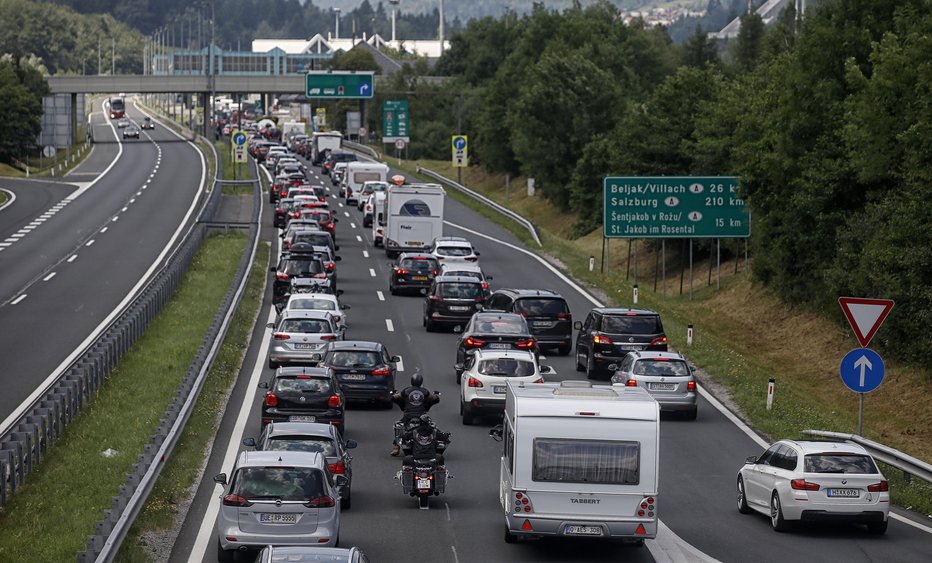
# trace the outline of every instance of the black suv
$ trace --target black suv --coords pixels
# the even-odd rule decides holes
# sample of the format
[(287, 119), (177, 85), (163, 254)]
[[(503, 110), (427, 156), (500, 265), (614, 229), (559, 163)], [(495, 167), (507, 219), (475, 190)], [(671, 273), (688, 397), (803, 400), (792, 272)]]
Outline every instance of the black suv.
[(474, 314), (464, 329), (457, 346), (455, 368), (457, 385), (459, 384), (467, 355), (480, 348), (496, 350), (508, 350), (515, 349), (532, 351), (536, 357), (540, 354), (537, 344), (523, 316), (511, 313), (485, 311)]
[(441, 275), (434, 280), (425, 298), (423, 324), (427, 331), (434, 331), (438, 325), (464, 325), (474, 313), (480, 310), (482, 305), (485, 301), (485, 291), (480, 281), (473, 277), (450, 275)]
[(275, 272), (275, 278), (273, 286), (273, 303), (284, 299), (289, 290), (293, 278), (299, 277), (327, 279), (326, 267), (314, 250), (312, 246), (305, 243), (293, 245), (292, 251), (282, 254), (277, 266), (270, 267), (270, 271)]
[(389, 287), (391, 295), (395, 295), (402, 291), (409, 291), (414, 290), (418, 293), (426, 292), (433, 280), (439, 273), (439, 263), (434, 257), (428, 254), (416, 253), (402, 253), (398, 258), (397, 263), (391, 264)]
[(578, 330), (576, 342), (576, 371), (585, 371), (589, 379), (593, 378), (597, 375), (611, 375), (607, 368), (612, 363), (620, 364), (628, 352), (644, 350), (653, 351), (667, 351), (668, 343), (659, 314), (651, 310), (623, 308), (596, 308), (591, 310), (584, 322), (576, 322), (574, 328)]
[(392, 393), (395, 388), (396, 362), (402, 359), (398, 356), (391, 356), (384, 345), (378, 342), (360, 341), (335, 341), (329, 342), (319, 366), (330, 368), (336, 375), (347, 400), (356, 400), (373, 401), (386, 408), (390, 408), (392, 404)]
[(279, 367), (270, 380), (260, 383), (260, 387), (267, 390), (261, 409), (261, 421), (263, 425), (273, 422), (314, 422), (335, 424), (339, 430), (344, 431), (345, 407), (343, 394), (333, 371), (325, 367), (295, 367)]
[(531, 332), (537, 340), (540, 347), (555, 347), (560, 355), (568, 355), (572, 349), (572, 333), (573, 325), (571, 311), (565, 299), (554, 291), (540, 289), (501, 289), (496, 291), (488, 298), (485, 310), (497, 310), (519, 314), (526, 318)]

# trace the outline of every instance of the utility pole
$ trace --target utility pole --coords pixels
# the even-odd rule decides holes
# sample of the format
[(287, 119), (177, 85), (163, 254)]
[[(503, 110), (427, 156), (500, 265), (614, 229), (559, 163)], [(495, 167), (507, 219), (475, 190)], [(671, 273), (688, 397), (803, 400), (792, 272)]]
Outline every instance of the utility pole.
[(115, 75), (115, 39), (113, 36), (111, 39), (112, 44), (111, 53), (111, 76)]
[[(462, 134), (461, 125), (461, 97), (458, 93), (455, 97), (457, 120), (457, 133), (458, 135)], [(457, 167), (457, 183), (462, 185), (462, 167)]]
[(98, 39), (98, 57), (97, 74), (100, 75), (101, 73), (102, 60), (101, 53), (101, 40), (99, 36)]
[(444, 12), (444, 0), (440, 0), (440, 5), (439, 16), (440, 20), (439, 25), (439, 33), (440, 47), (441, 53), (443, 52), (444, 38), (444, 19), (445, 21)]
[(215, 90), (215, 80), (216, 66), (214, 62), (213, 52), (215, 39), (215, 6), (216, 0), (211, 0), (210, 36), (209, 56), (210, 72), (209, 78), (210, 86), (210, 92), (209, 109), (205, 106), (205, 128), (207, 125), (208, 121), (213, 121)]
[(394, 42), (396, 41), (396, 9), (400, 1), (401, 0), (388, 0), (391, 5), (391, 37), (392, 47), (395, 48)]
[(341, 8), (333, 8), (335, 15), (335, 39), (339, 39), (340, 17)]

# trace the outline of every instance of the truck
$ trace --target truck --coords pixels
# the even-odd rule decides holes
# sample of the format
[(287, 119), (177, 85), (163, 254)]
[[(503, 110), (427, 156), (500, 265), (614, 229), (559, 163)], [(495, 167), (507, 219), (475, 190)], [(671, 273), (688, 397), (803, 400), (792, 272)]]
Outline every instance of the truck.
[(427, 251), (434, 238), (442, 236), (445, 192), (440, 184), (405, 184), (390, 186), (386, 194), (385, 213), (386, 223), (383, 244), (388, 258), (394, 258), (402, 252)]
[(558, 537), (611, 538), (638, 544), (656, 537), (658, 527), (660, 416), (659, 404), (641, 387), (594, 385), (590, 382), (569, 380), (557, 383), (507, 383), (503, 423), (489, 432), (502, 442), (499, 495), (504, 519), (504, 540), (512, 544), (520, 538)]
[(359, 195), (365, 182), (370, 181), (386, 182), (389, 169), (388, 165), (383, 163), (375, 162), (356, 161), (347, 163), (345, 174), (343, 176), (345, 205), (359, 204)]
[(314, 132), (312, 137), (310, 158), (313, 165), (319, 166), (322, 165), (326, 151), (335, 150), (339, 150), (342, 146), (342, 142), (343, 138), (341, 132), (331, 131), (326, 132)]

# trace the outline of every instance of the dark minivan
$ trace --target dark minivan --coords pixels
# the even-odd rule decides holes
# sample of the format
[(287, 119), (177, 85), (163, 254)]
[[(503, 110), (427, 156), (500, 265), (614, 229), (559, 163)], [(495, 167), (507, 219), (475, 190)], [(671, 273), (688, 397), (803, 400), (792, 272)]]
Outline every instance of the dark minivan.
[(329, 368), (335, 373), (341, 388), (347, 400), (373, 401), (386, 409), (392, 407), (392, 393), (395, 387), (396, 363), (402, 359), (398, 356), (391, 356), (384, 345), (378, 342), (360, 341), (336, 341), (328, 343), (319, 366)]
[(574, 327), (579, 331), (576, 340), (576, 371), (585, 371), (590, 380), (598, 375), (610, 376), (611, 372), (607, 369), (610, 364), (619, 363), (630, 351), (667, 351), (668, 343), (659, 314), (651, 310), (623, 308), (593, 308), (584, 322), (577, 322)]
[(278, 368), (270, 380), (261, 383), (259, 387), (267, 390), (261, 409), (261, 423), (264, 425), (270, 422), (316, 422), (336, 425), (339, 430), (344, 431), (345, 407), (343, 393), (333, 371), (325, 367), (307, 367), (296, 366)]
[(520, 314), (527, 320), (528, 327), (541, 348), (555, 347), (560, 355), (568, 355), (572, 349), (572, 331), (573, 327), (571, 311), (565, 299), (554, 291), (541, 289), (501, 289), (496, 291), (488, 298), (485, 310), (498, 310)]
[(485, 301), (485, 291), (481, 281), (473, 277), (440, 274), (434, 281), (425, 297), (424, 308), (423, 325), (427, 331), (434, 331), (441, 325), (455, 326), (466, 324), (475, 312), (479, 311)]

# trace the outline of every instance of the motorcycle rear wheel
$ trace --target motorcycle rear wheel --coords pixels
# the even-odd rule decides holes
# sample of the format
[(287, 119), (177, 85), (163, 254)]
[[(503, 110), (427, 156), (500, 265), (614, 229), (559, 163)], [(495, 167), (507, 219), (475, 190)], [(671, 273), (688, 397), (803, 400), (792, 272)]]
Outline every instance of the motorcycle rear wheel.
[(430, 497), (428, 493), (418, 494), (418, 505), (420, 509), (429, 509), (429, 501)]

